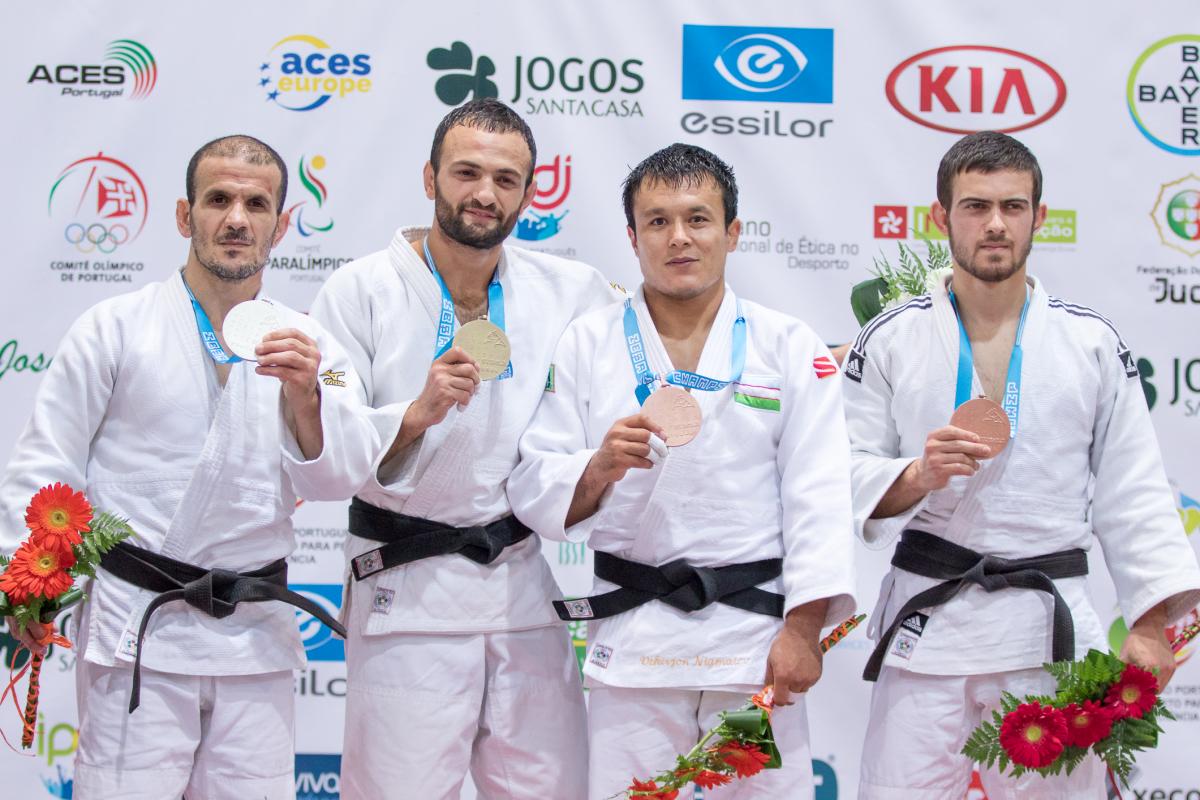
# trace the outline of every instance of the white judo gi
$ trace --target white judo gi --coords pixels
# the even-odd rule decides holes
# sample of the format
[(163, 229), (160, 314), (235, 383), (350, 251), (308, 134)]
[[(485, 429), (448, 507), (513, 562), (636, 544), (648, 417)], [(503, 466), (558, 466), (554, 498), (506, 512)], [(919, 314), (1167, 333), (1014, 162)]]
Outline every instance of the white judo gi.
[[(398, 413), (378, 430), (371, 420), (388, 414), (363, 410), (347, 389), (325, 382), (320, 386), (323, 453), (307, 462), (283, 419), (280, 381), (254, 374), (254, 363), (234, 363), (223, 389), (198, 333), (193, 307), (179, 272), (168, 279), (95, 305), (70, 326), (39, 389), (31, 417), (16, 446), (0, 487), (0, 549), (10, 553), (27, 533), (22, 527), (23, 511), (38, 487), (58, 480), (84, 492), (94, 506), (128, 518), (135, 534), (131, 544), (201, 567), (248, 571), (289, 555), (294, 547), (291, 519), (298, 496), (318, 500), (346, 499), (363, 482), (401, 421)], [(128, 714), (137, 627), (153, 595), (101, 570), (89, 586), (78, 637), (77, 678), (80, 724), (74, 779), (76, 800), (119, 797), (125, 800), (177, 800), (186, 791), (189, 800), (294, 797), (292, 672), (306, 663), (292, 607), (278, 602), (243, 603), (227, 618), (215, 619), (182, 602), (170, 602), (152, 615), (143, 644), (141, 706)], [(319, 369), (352, 375), (353, 368), (331, 338), (299, 314), (276, 304), (291, 327), (301, 327), (315, 337), (323, 357)]]
[[(1018, 430), (1006, 449), (969, 478), (958, 477), (895, 518), (868, 519), (899, 473), (922, 455), (928, 432), (948, 424), (954, 405), (960, 329), (945, 286), (876, 317), (863, 328), (845, 360), (847, 421), (852, 445), (856, 525), (868, 547), (886, 548), (904, 528), (920, 529), (980, 553), (1007, 558), (1034, 557), (1100, 542), (1125, 619), (1131, 623), (1165, 600), (1169, 619), (1180, 617), (1200, 601), (1200, 569), (1179, 523), (1132, 355), (1110, 322), (1090, 309), (1050, 297), (1037, 279), (1029, 278), (1032, 287), (1024, 333)], [(1002, 690), (1020, 695), (1053, 691), (1054, 680), (1039, 667), (1051, 658), (1052, 599), (1048, 593), (1010, 588), (991, 593), (971, 584), (945, 604), (922, 612), (927, 618), (901, 628), (892, 639), (874, 695), (863, 760), (860, 798), (875, 798), (963, 798), (971, 766), (959, 750), (982, 714), (989, 719)], [(1016, 783), (992, 771), (983, 776), (989, 798), (1103, 796), (1100, 763), (1094, 759), (1069, 778), (1044, 779), (1033, 774)], [(1076, 657), (1106, 645), (1100, 622), (1088, 598), (1085, 576), (1054, 581), (1073, 614)], [(885, 578), (870, 630), (876, 638), (912, 596), (940, 582), (894, 568)], [(976, 373), (972, 396), (983, 393)]]
[[(638, 413), (634, 376), (623, 330), (623, 303), (591, 313), (568, 327), (555, 355), (556, 392), (546, 394), (521, 444), (521, 462), (509, 482), (509, 495), (519, 519), (550, 538), (588, 542), (592, 548), (655, 567), (679, 558), (695, 566), (719, 566), (782, 557), (782, 576), (758, 587), (784, 596), (784, 612), (811, 601), (830, 598), (826, 624), (838, 624), (855, 609), (849, 471), (839, 377), (827, 349), (804, 323), (751, 302), (741, 301), (748, 328), (746, 363), (738, 382), (715, 392), (693, 391), (704, 415), (699, 435), (686, 446), (672, 448), (653, 469), (632, 469), (605, 494), (596, 514), (564, 531), (565, 518), (579, 479), (614, 421)], [(590, 621), (585, 675), (589, 688), (590, 798), (605, 798), (673, 764), (675, 756), (690, 749), (723, 709), (737, 708), (763, 686), (769, 648), (782, 626), (780, 619), (715, 603), (691, 614), (653, 600), (617, 616)], [(812, 778), (803, 698), (776, 713), (773, 724), (784, 759), (783, 769), (705, 793), (709, 798), (812, 796)], [(737, 299), (728, 286), (695, 372), (721, 380), (729, 377)], [(639, 289), (633, 301), (651, 370), (663, 376), (672, 368)], [(597, 578), (593, 595), (617, 588)]]
[[(577, 664), (566, 632), (550, 603), (562, 596), (541, 553), (541, 540), (534, 535), (504, 550), (492, 564), (480, 564), (454, 553), (408, 563), (350, 583), (343, 614), (349, 631), (346, 725), (341, 790), (347, 799), (457, 798), (468, 768), (482, 798), (581, 798), (586, 774), (586, 728)], [(505, 245), (498, 262), (513, 376), (482, 383), (464, 411), (452, 406), (446, 418), (381, 468), (357, 494), (373, 506), (458, 527), (487, 524), (511, 514), (504, 488), (518, 457), (518, 441), (543, 394), (553, 390), (552, 354), (563, 329), (579, 314), (617, 300), (613, 288), (588, 265)], [(422, 392), (433, 356), (442, 295), (434, 276), (412, 245), (427, 236), (427, 228), (402, 228), (387, 249), (346, 265), (328, 279), (310, 312), (343, 342), (355, 365), (363, 400), (372, 406), (395, 402), (404, 408)], [(379, 546), (376, 542), (350, 535), (346, 551), (348, 560)]]

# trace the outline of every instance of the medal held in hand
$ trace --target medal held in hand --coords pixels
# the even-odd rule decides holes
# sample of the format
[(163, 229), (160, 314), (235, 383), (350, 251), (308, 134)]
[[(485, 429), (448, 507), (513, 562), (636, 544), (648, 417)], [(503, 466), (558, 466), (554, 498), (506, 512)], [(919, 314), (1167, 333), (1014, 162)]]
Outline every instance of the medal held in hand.
[(1011, 437), (1011, 427), (1009, 419), (1003, 407), (989, 399), (980, 397), (967, 401), (956, 409), (950, 420), (951, 425), (974, 433), (980, 437), (981, 443), (988, 447), (990, 452), (987, 458), (993, 458), (1003, 451)]
[(238, 304), (229, 311), (224, 320), (222, 333), (229, 350), (237, 356), (248, 361), (256, 361), (255, 348), (267, 334), (284, 327), (276, 306), (264, 300), (250, 300)]
[(478, 319), (464, 324), (456, 333), (453, 340), (454, 345), (464, 350), (478, 365), (481, 380), (486, 381), (495, 379), (507, 370), (511, 356), (511, 345), (504, 331), (488, 320)]
[(694, 439), (699, 432), (702, 422), (702, 414), (699, 404), (691, 394), (675, 386), (665, 385), (653, 392), (642, 406), (642, 411), (651, 421), (662, 429), (666, 437), (666, 444), (670, 447), (685, 445)]

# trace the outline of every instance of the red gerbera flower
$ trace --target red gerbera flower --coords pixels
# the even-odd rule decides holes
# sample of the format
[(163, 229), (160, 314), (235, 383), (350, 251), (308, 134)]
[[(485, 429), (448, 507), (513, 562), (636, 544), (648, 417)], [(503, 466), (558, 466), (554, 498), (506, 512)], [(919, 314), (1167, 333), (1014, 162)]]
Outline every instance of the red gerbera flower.
[(1110, 734), (1113, 722), (1113, 718), (1110, 711), (1097, 702), (1088, 700), (1081, 705), (1072, 703), (1061, 710), (1067, 722), (1065, 744), (1072, 746), (1086, 748), (1105, 738)]
[(676, 800), (679, 791), (675, 789), (659, 789), (655, 781), (651, 780), (645, 781), (640, 781), (635, 778), (627, 791), (631, 793), (633, 797), (640, 798), (644, 800)]
[(1116, 720), (1128, 717), (1140, 718), (1155, 705), (1157, 698), (1157, 680), (1153, 673), (1129, 663), (1125, 668), (1117, 682), (1109, 686), (1104, 703)]
[(694, 783), (705, 789), (708, 789), (730, 783), (733, 779), (728, 775), (723, 773), (707, 770), (701, 770), (698, 775), (694, 778)]
[(57, 483), (44, 487), (35, 494), (26, 510), (26, 523), (35, 538), (41, 539), (65, 553), (71, 546), (82, 542), (81, 532), (89, 531), (93, 510), (81, 492), (76, 492), (68, 485)]
[(720, 760), (733, 768), (739, 778), (749, 777), (761, 771), (770, 759), (769, 755), (761, 751), (757, 744), (742, 744), (736, 741), (728, 741), (720, 746), (717, 750), (717, 755)]
[(27, 540), (20, 545), (0, 579), (0, 591), (4, 591), (14, 604), (23, 604), (31, 597), (55, 598), (72, 587), (74, 581), (65, 571), (75, 563), (74, 553), (64, 553), (54, 547)]
[(1051, 706), (1043, 706), (1036, 701), (1022, 704), (1004, 717), (999, 736), (1001, 745), (1015, 764), (1031, 768), (1039, 768), (1051, 764), (1063, 751), (1067, 725), (1063, 712)]

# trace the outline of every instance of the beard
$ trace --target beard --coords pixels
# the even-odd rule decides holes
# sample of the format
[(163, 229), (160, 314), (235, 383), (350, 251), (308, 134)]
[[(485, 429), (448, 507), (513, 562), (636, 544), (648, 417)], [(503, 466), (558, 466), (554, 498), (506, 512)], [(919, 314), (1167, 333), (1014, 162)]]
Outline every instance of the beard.
[[(220, 280), (228, 282), (240, 282), (252, 277), (262, 271), (268, 260), (269, 250), (261, 252), (253, 248), (254, 242), (248, 233), (242, 232), (223, 236), (213, 240), (201, 236), (193, 222), (190, 227), (193, 251), (198, 262), (209, 272)], [(252, 249), (241, 263), (220, 260), (222, 245), (232, 243), (250, 244)]]
[[(464, 202), (456, 208), (452, 208), (449, 202), (443, 196), (435, 182), (435, 218), (442, 232), (453, 241), (473, 249), (488, 250), (500, 245), (509, 236), (516, 225), (518, 214), (514, 213), (506, 217), (500, 215), (499, 205), (485, 206), (475, 201)], [(465, 220), (466, 209), (484, 209), (497, 213), (497, 225), (492, 228), (483, 228)]]
[[(1012, 242), (1013, 246), (1011, 262), (1005, 263), (1004, 258), (973, 253), (968, 245), (956, 240), (951, 227), (947, 223), (947, 233), (950, 243), (950, 248), (954, 263), (966, 272), (979, 280), (990, 283), (1001, 283), (1024, 269), (1032, 247), (1033, 233), (1032, 227), (1028, 239), (1020, 250), (1016, 250), (1016, 243)], [(985, 238), (981, 244), (1000, 244), (1010, 240), (1003, 238)]]

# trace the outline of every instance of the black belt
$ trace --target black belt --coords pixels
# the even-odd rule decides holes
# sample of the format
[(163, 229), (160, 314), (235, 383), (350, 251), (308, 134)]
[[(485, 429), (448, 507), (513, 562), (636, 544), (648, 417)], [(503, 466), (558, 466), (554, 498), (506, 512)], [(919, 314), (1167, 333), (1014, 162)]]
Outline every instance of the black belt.
[(945, 604), (969, 584), (977, 584), (989, 592), (1007, 588), (1031, 589), (1048, 593), (1054, 598), (1052, 653), (1054, 662), (1074, 659), (1074, 632), (1071, 611), (1054, 584), (1054, 579), (1086, 576), (1088, 572), (1087, 555), (1079, 548), (1030, 558), (1010, 559), (981, 554), (923, 531), (909, 529), (904, 531), (891, 562), (894, 567), (925, 577), (945, 581), (915, 595), (900, 610), (879, 640), (864, 670), (863, 677), (870, 682), (877, 679), (891, 638), (903, 621), (921, 609)]
[(138, 707), (140, 700), (140, 664), (143, 640), (151, 615), (163, 605), (171, 601), (182, 600), (210, 616), (219, 619), (231, 615), (239, 603), (277, 600), (296, 607), (310, 614), (345, 639), (345, 628), (320, 606), (301, 595), (287, 589), (287, 561), (280, 559), (254, 571), (239, 573), (223, 569), (207, 570), (121, 541), (103, 556), (100, 566), (113, 575), (139, 588), (158, 593), (145, 609), (138, 629), (132, 692), (129, 708), (130, 714)]
[(351, 563), (355, 579), (359, 581), (380, 571), (430, 557), (456, 553), (480, 564), (489, 564), (496, 560), (504, 549), (525, 540), (533, 531), (511, 515), (484, 526), (456, 527), (375, 507), (355, 497), (352, 501), (349, 512), (349, 531), (355, 536), (383, 543), (381, 547), (366, 552), (354, 558)]
[(653, 600), (659, 600), (685, 612), (694, 612), (718, 602), (747, 611), (775, 617), (783, 617), (784, 597), (755, 587), (782, 575), (782, 559), (776, 558), (719, 567), (694, 567), (681, 558), (657, 567), (624, 559), (602, 551), (595, 551), (594, 572), (597, 577), (622, 587), (600, 595), (568, 601), (554, 601), (555, 610), (562, 620), (605, 618), (628, 611)]

